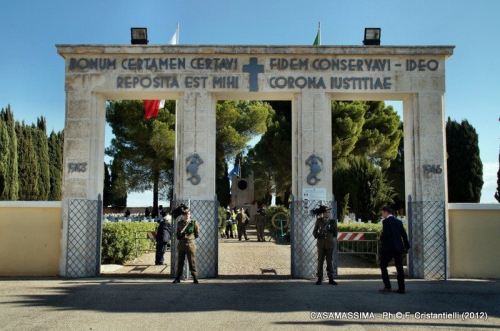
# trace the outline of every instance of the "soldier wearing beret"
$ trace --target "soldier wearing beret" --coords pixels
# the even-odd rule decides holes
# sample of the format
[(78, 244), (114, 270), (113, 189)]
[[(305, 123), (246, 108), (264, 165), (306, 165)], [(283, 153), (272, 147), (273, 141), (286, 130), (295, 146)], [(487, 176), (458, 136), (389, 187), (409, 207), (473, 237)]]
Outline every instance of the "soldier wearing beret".
[(323, 278), (323, 265), (326, 257), (327, 269), (327, 277), (328, 275), (330, 285), (337, 285), (333, 278), (333, 261), (334, 241), (334, 237), (337, 237), (337, 226), (336, 221), (330, 218), (330, 208), (320, 205), (317, 209), (312, 210), (312, 214), (317, 217), (313, 232), (313, 235), (317, 240), (318, 262), (317, 267), (317, 275), (318, 279), (315, 285), (321, 285)]
[(178, 240), (177, 250), (178, 254), (177, 266), (175, 279), (172, 283), (179, 283), (183, 270), (185, 257), (187, 256), (190, 271), (193, 278), (193, 283), (197, 284), (198, 282), (197, 276), (196, 253), (196, 248), (195, 239), (199, 237), (199, 228), (197, 222), (193, 219), (190, 218), (190, 211), (188, 207), (182, 204), (173, 212), (173, 216), (179, 219), (176, 228), (176, 236)]

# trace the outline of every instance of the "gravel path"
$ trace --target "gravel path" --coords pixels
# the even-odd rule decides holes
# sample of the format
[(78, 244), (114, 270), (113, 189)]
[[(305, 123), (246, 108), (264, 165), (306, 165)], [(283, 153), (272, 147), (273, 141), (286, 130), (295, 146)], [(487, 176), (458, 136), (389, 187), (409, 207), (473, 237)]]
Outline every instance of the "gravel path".
[[(249, 241), (228, 238), (230, 239), (219, 238), (219, 277), (233, 277), (250, 278), (263, 275), (267, 276), (290, 277), (290, 269), (291, 253), (290, 244), (277, 244), (273, 241), (257, 242), (255, 228), (250, 227), (247, 231)], [(139, 258), (121, 265), (101, 265), (101, 273), (105, 275), (169, 275), (170, 271), (170, 250), (165, 253), (166, 266), (154, 266), (155, 252), (142, 254)], [(374, 263), (352, 255), (339, 254), (338, 278), (380, 278), (380, 271)], [(395, 268), (390, 266), (389, 273), (395, 273)]]

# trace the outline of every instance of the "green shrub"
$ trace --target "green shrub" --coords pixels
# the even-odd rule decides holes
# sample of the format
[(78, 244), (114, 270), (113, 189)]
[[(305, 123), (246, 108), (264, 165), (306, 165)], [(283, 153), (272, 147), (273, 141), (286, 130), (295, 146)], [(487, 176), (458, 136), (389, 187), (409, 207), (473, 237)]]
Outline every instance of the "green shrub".
[[(116, 263), (120, 264), (135, 257), (136, 249), (135, 236), (135, 232), (140, 231), (156, 231), (157, 227), (157, 223), (131, 222), (107, 222), (102, 224), (102, 242), (101, 263)], [(137, 244), (140, 250), (155, 250), (155, 242), (148, 240), (138, 240)], [(142, 239), (146, 237), (145, 233), (140, 233)]]

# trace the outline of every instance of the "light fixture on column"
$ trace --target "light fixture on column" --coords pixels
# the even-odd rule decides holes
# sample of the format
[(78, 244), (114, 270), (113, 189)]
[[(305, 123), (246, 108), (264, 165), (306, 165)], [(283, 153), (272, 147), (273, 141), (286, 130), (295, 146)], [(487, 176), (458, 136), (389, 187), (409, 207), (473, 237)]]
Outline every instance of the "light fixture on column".
[(365, 28), (364, 38), (363, 43), (365, 45), (380, 45), (381, 32), (381, 28)]
[(147, 29), (148, 28), (131, 28), (131, 44), (148, 44)]

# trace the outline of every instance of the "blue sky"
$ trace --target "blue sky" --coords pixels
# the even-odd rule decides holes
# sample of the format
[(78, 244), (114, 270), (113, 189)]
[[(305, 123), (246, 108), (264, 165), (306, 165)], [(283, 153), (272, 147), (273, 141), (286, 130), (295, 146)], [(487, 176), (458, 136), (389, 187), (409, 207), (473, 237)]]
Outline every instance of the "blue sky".
[[(199, 0), (146, 0), (142, 1), (122, 0), (89, 0), (83, 1), (61, 0), (30, 1), (26, 0), (2, 0), (0, 19), (3, 46), (0, 52), (0, 107), (5, 108), (9, 103), (17, 120), (32, 123), (40, 116), (46, 117), (49, 130), (60, 131), (64, 126), (65, 99), (64, 86), (64, 60), (56, 52), (55, 44), (130, 44), (130, 27), (147, 27), (150, 44), (167, 44), (180, 23), (180, 44), (310, 45), (314, 42), (319, 21), (322, 26), (322, 45), (361, 45), (365, 27), (382, 27), (381, 44), (389, 46), (430, 46), (435, 45), (456, 46), (454, 55), (446, 61), (446, 116), (458, 121), (466, 119), (475, 127), (478, 134), (485, 181), (481, 202), (495, 202), (493, 195), (496, 189), (500, 140), (500, 109), (497, 104), (500, 91), (500, 67), (497, 61), (500, 50), (499, 39), (496, 34), (500, 12), (500, 1), (496, 0), (380, 0), (330, 1), (264, 0), (243, 1)], [(149, 195), (129, 195), (130, 205), (151, 205)], [(401, 103), (395, 103), (395, 108), (401, 108)]]

